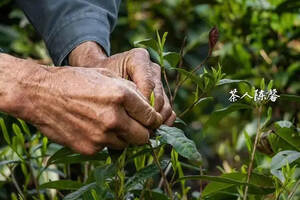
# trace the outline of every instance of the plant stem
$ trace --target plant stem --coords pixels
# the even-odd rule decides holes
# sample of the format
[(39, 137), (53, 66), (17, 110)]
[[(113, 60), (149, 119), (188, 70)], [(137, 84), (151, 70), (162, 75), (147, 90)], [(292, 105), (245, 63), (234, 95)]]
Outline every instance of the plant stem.
[[(179, 63), (178, 68), (181, 68), (183, 64), (184, 49), (186, 45), (187, 36), (185, 36), (183, 41), (181, 47), (179, 55), (180, 55), (180, 59)], [(177, 70), (176, 79), (175, 86), (177, 86), (178, 85), (180, 80), (181, 75)], [(176, 97), (172, 98), (170, 102), (172, 107), (173, 107), (174, 102), (175, 98)]]
[[(255, 139), (255, 143), (254, 143), (252, 152), (251, 157), (250, 163), (248, 168), (248, 172), (247, 179), (246, 183), (249, 184), (254, 162), (255, 154), (258, 142), (259, 142), (261, 134), (260, 125), (261, 115), (262, 111), (262, 107), (261, 104), (258, 108), (257, 126), (257, 133)], [(245, 188), (243, 200), (247, 200), (248, 186), (247, 184)]]
[[(200, 200), (202, 197), (203, 184), (202, 179), (200, 179)], [(200, 175), (203, 176), (203, 171), (202, 166), (198, 167), (200, 168)]]
[(148, 143), (151, 149), (152, 154), (154, 159), (155, 164), (156, 164), (160, 171), (160, 173), (164, 181), (164, 184), (166, 188), (168, 195), (169, 196), (171, 200), (173, 200), (173, 193), (169, 183), (164, 173), (163, 169), (162, 169), (157, 156), (150, 142), (150, 140)]
[[(175, 87), (173, 95), (173, 101), (175, 100), (177, 93), (179, 89), (182, 85), (189, 77), (190, 76), (186, 76), (184, 80), (183, 78), (183, 81), (179, 82)], [(205, 64), (210, 56), (208, 54), (207, 57), (196, 67), (190, 72), (192, 74), (198, 70), (204, 65), (202, 64)]]
[[(169, 172), (170, 172), (172, 165), (173, 164), (169, 163), (164, 173), (165, 175), (166, 177)], [(161, 178), (159, 183), (158, 188), (161, 188), (164, 182), (163, 178)]]
[(288, 196), (288, 200), (292, 200), (293, 197), (297, 189), (300, 184), (300, 180), (298, 180), (293, 188), (291, 192)]
[(11, 178), (12, 182), (17, 190), (19, 194), (22, 198), (24, 200), (26, 200), (26, 198), (19, 186), (15, 178), (14, 173), (14, 168), (17, 166), (14, 166), (12, 170), (9, 166), (9, 168), (11, 172)]
[[(171, 99), (173, 99), (173, 97), (169, 84), (167, 77), (166, 71), (164, 67), (163, 70), (163, 76), (166, 83), (166, 84), (168, 91), (170, 100)], [(172, 107), (172, 104), (171, 105)]]
[(199, 98), (195, 101), (182, 112), (177, 116), (180, 118), (184, 116), (184, 115), (194, 108), (194, 107), (198, 102), (204, 95), (206, 93), (202, 93)]
[(30, 172), (35, 186), (37, 191), (38, 196), (40, 196), (41, 192), (40, 194), (40, 191), (38, 179), (34, 176), (34, 170), (31, 164), (29, 162), (28, 166), (29, 165)]

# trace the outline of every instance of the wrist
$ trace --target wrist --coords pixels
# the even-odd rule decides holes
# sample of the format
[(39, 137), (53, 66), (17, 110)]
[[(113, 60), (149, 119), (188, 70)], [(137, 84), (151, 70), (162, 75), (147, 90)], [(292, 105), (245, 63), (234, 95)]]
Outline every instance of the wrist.
[(1, 97), (0, 106), (0, 110), (16, 117), (19, 117), (23, 119), (28, 120), (30, 115), (34, 109), (31, 101), (28, 97), (34, 91), (33, 83), (38, 84), (43, 80), (41, 80), (45, 73), (41, 66), (29, 60), (20, 59), (6, 54), (0, 54), (0, 99)]
[(68, 57), (69, 65), (73, 66), (82, 67), (96, 67), (99, 63), (100, 62), (106, 58), (107, 58), (107, 56), (105, 52), (101, 46), (97, 43), (92, 41), (89, 41), (82, 43), (75, 48), (69, 55)]

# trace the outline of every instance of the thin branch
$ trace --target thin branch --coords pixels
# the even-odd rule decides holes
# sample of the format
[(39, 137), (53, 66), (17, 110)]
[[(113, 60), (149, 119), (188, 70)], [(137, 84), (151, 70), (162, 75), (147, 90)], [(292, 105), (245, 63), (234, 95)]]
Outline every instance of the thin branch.
[[(171, 169), (172, 165), (172, 163), (169, 163), (164, 173), (165, 175), (166, 176), (167, 176)], [(158, 188), (161, 188), (164, 182), (163, 178), (161, 178), (159, 183)]]
[(194, 103), (187, 107), (183, 112), (178, 115), (180, 119), (182, 116), (183, 118), (183, 116), (194, 108), (198, 102), (204, 95), (206, 93), (202, 93), (195, 102), (194, 100)]
[(288, 196), (288, 200), (292, 200), (293, 197), (297, 189), (300, 184), (300, 178), (296, 183), (291, 192)]
[(171, 99), (173, 99), (173, 97), (169, 84), (166, 73), (165, 68), (163, 68), (163, 76), (166, 83), (167, 88), (168, 90), (170, 100)]
[[(182, 43), (179, 55), (180, 55), (180, 58), (178, 68), (182, 68), (183, 63), (184, 49), (186, 45), (187, 36), (185, 36)], [(179, 83), (181, 75), (179, 72), (177, 72), (176, 77), (175, 85), (176, 87)], [(171, 99), (171, 106), (173, 107), (174, 102), (175, 98), (175, 97)]]
[(14, 168), (17, 166), (14, 166), (12, 170), (9, 166), (9, 168), (11, 172), (11, 178), (12, 182), (17, 190), (19, 194), (22, 198), (22, 199), (26, 200), (26, 198), (21, 189), (20, 188), (20, 187), (17, 182), (14, 175)]
[(243, 200), (247, 200), (248, 186), (253, 168), (253, 166), (255, 155), (256, 150), (258, 142), (259, 142), (261, 136), (260, 123), (262, 110), (262, 106), (259, 106), (258, 110), (257, 133), (255, 139), (255, 141), (252, 152), (251, 157), (250, 163), (248, 168), (247, 183), (246, 181), (247, 185), (245, 188)]
[(171, 200), (173, 200), (173, 193), (169, 183), (164, 173), (163, 169), (162, 169), (157, 156), (150, 142), (150, 140), (148, 143), (151, 149), (152, 154), (154, 159), (155, 164), (156, 164), (160, 171), (160, 173), (164, 181), (164, 184), (166, 188), (168, 195), (169, 196)]
[[(200, 180), (200, 200), (202, 198), (203, 184), (203, 182), (201, 178)], [(203, 176), (203, 169), (201, 165), (200, 165), (199, 169), (200, 167), (200, 175)]]
[[(180, 88), (183, 84), (189, 77), (190, 76), (186, 76), (185, 79), (184, 79), (176, 85), (174, 91), (173, 96), (173, 100), (175, 100), (177, 93)], [(199, 70), (202, 66), (206, 63), (210, 56), (208, 54), (207, 57), (196, 67), (190, 72), (192, 74)]]

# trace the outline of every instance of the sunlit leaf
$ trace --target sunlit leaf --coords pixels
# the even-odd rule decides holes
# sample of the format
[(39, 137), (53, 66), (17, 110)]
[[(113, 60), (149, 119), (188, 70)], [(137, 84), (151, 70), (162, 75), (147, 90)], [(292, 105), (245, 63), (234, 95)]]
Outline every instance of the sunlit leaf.
[(4, 138), (8, 145), (9, 144), (10, 146), (11, 142), (10, 137), (7, 131), (7, 129), (4, 121), (3, 118), (0, 118), (0, 124), (3, 135)]
[(250, 87), (251, 85), (252, 84), (248, 81), (244, 80), (237, 80), (225, 79), (221, 79), (217, 84), (217, 86), (225, 85), (225, 84), (240, 83), (247, 83)]
[(153, 50), (157, 50), (158, 49), (158, 45), (156, 41), (154, 39), (150, 38), (146, 39), (145, 39), (137, 41), (134, 42), (134, 46), (137, 46), (142, 45), (148, 48), (149, 47), (153, 49)]
[(197, 161), (195, 162), (201, 163), (202, 161), (202, 157), (200, 153), (198, 151), (194, 142), (186, 137), (183, 131), (175, 127), (171, 127), (164, 125), (162, 125), (157, 129), (156, 133), (158, 136), (162, 136), (160, 138), (160, 142), (170, 144), (180, 155), (192, 161)]
[(272, 159), (270, 170), (271, 174), (272, 174), (280, 180), (282, 181), (280, 182), (284, 182), (285, 178), (282, 172), (282, 170), (281, 168), (287, 165), (289, 165), (295, 163), (300, 164), (300, 152), (296, 151), (286, 150), (284, 151), (282, 151), (276, 154)]
[(165, 52), (164, 54), (163, 52), (163, 56), (165, 60), (166, 61), (167, 61), (171, 68), (172, 67), (176, 67), (180, 59), (180, 55), (178, 53), (174, 52)]
[(290, 164), (299, 159), (300, 159), (300, 152), (296, 151), (284, 150), (286, 151), (282, 151), (276, 154), (272, 159), (271, 165), (270, 169), (279, 169), (286, 165), (287, 163)]
[(288, 121), (279, 121), (274, 124), (275, 130), (274, 129), (275, 134), (269, 136), (269, 140), (271, 145), (274, 152), (277, 152), (281, 150), (296, 150), (300, 151), (300, 131), (294, 127), (292, 123)]
[(30, 137), (31, 135), (30, 131), (26, 123), (27, 122), (22, 121), (24, 120), (19, 119), (18, 120), (20, 123), (22, 127), (22, 128), (27, 135), (28, 136)]

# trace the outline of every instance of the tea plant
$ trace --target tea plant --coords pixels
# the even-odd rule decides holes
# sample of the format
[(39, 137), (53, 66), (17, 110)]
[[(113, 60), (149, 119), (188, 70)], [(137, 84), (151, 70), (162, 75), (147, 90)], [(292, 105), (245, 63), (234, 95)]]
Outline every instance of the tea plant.
[[(207, 61), (211, 58), (213, 50), (218, 40), (218, 28), (213, 28), (209, 34), (209, 47), (207, 55), (203, 62), (189, 71), (183, 65), (185, 39), (179, 53), (165, 51), (167, 32), (161, 36), (156, 32), (157, 39), (148, 39), (135, 42), (135, 45), (147, 48), (153, 61), (160, 65), (167, 92), (173, 107), (179, 90), (183, 88), (186, 82), (192, 82), (194, 99), (191, 104), (179, 109), (178, 117), (173, 128), (164, 125), (153, 131), (153, 135), (147, 144), (143, 146), (131, 146), (121, 151), (116, 151), (106, 148), (93, 156), (83, 156), (51, 142), (33, 127), (18, 119), (12, 119), (7, 116), (0, 119), (1, 130), (7, 145), (1, 149), (0, 154), (2, 160), (0, 164), (1, 184), (10, 184), (16, 189), (11, 194), (11, 199), (62, 199), (66, 200), (81, 199), (91, 199), (95, 200), (106, 199), (172, 199), (290, 199), (299, 199), (299, 182), (300, 138), (300, 130), (288, 121), (274, 121), (272, 117), (271, 101), (265, 98), (255, 101), (248, 98), (231, 103), (226, 107), (214, 110), (207, 120), (203, 124), (203, 129), (208, 130), (229, 114), (239, 110), (248, 110), (256, 116), (256, 127), (255, 135), (250, 135), (245, 129), (244, 137), (249, 153), (249, 163), (245, 164), (238, 169), (232, 169), (230, 173), (223, 169), (220, 176), (208, 175), (203, 164), (203, 159), (195, 144), (180, 128), (188, 125), (180, 119), (195, 107), (211, 103), (214, 99), (212, 93), (218, 88), (228, 85), (235, 85), (250, 96), (254, 96), (257, 91), (254, 84), (246, 80), (235, 80), (227, 78), (222, 71), (222, 65), (208, 66)], [(259, 86), (259, 90), (267, 92), (273, 89), (273, 80), (266, 84), (263, 78)], [(271, 165), (266, 167), (263, 162), (266, 156), (259, 153), (257, 149), (272, 156)], [(279, 99), (283, 98), (293, 101), (299, 102), (299, 96), (280, 94)], [(171, 74), (177, 78), (173, 82), (167, 77)], [(151, 105), (155, 106), (155, 100), (152, 94)]]

